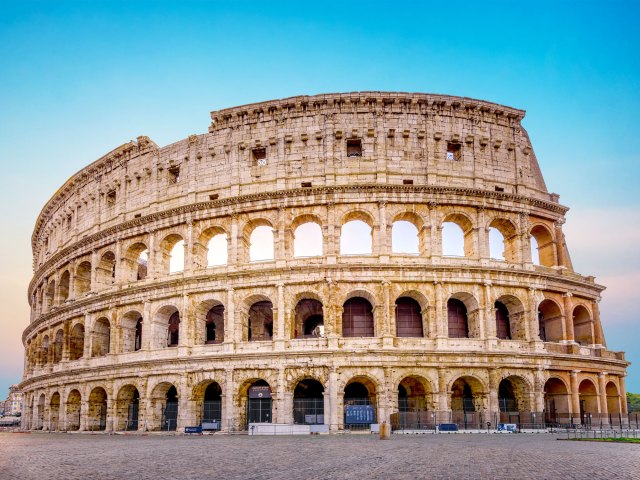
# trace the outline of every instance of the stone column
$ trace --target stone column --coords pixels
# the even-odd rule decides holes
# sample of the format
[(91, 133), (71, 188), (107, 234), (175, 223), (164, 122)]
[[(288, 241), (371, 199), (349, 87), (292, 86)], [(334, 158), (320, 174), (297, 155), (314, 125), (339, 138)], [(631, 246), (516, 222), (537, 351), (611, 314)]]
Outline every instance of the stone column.
[(194, 256), (194, 248), (195, 248), (193, 236), (193, 221), (190, 217), (186, 222), (187, 226), (187, 233), (184, 245), (184, 271), (189, 274), (193, 272), (195, 267)]
[(496, 368), (490, 368), (488, 372), (489, 374), (489, 384), (488, 407), (489, 418), (499, 418), (500, 409), (499, 406), (499, 392), (500, 374), (500, 370)]
[[(96, 292), (97, 288), (97, 281), (99, 262), (98, 252), (94, 249), (91, 253), (91, 270), (90, 291)], [(46, 300), (46, 294), (42, 296)]]
[(143, 316), (142, 329), (141, 350), (150, 350), (155, 348), (153, 341), (153, 326), (151, 310), (151, 303), (149, 300), (145, 300), (143, 304)]
[(385, 280), (381, 284), (383, 295), (383, 313), (380, 317), (380, 331), (376, 332), (379, 336), (386, 337), (388, 342), (393, 342), (391, 337), (395, 336), (395, 328), (393, 328), (395, 324), (395, 318), (392, 318), (391, 312), (390, 289), (390, 282)]
[(434, 258), (434, 257), (439, 258), (442, 256), (442, 226), (438, 224), (436, 208), (436, 202), (430, 202), (429, 205), (430, 208), (429, 211), (430, 231), (431, 235), (431, 257)]
[(92, 340), (93, 338), (92, 331), (94, 327), (91, 314), (85, 313), (84, 318), (84, 325), (85, 329), (84, 334), (84, 341), (83, 358), (87, 359), (91, 358), (92, 346)]
[(528, 301), (529, 307), (528, 312), (529, 314), (526, 319), (527, 323), (528, 323), (529, 337), (531, 341), (541, 341), (540, 336), (538, 313), (537, 304), (537, 291), (534, 287), (530, 287), (528, 291)]
[(378, 219), (379, 227), (376, 245), (373, 246), (373, 253), (378, 255), (381, 263), (387, 263), (389, 260), (389, 256), (392, 250), (389, 239), (389, 235), (386, 216), (386, 202), (381, 200), (378, 204)]
[(555, 222), (555, 241), (557, 260), (557, 265), (563, 267), (567, 267), (566, 258), (564, 248), (564, 237), (562, 229), (562, 224), (564, 223), (564, 219)]
[(484, 284), (483, 294), (484, 298), (483, 297), (484, 308), (480, 308), (480, 314), (485, 318), (480, 318), (480, 338), (496, 339), (497, 337), (494, 302), (492, 302), (492, 291), (491, 289), (492, 285), (490, 281), (486, 281)]
[(329, 387), (330, 407), (329, 411), (325, 411), (325, 423), (327, 423), (327, 417), (329, 418), (328, 422), (330, 426), (330, 430), (333, 432), (337, 431), (340, 422), (338, 418), (339, 393), (338, 390), (338, 377), (337, 370), (334, 366), (329, 373)]
[(231, 266), (235, 266), (241, 263), (239, 247), (239, 237), (240, 235), (238, 225), (238, 214), (232, 214), (231, 218), (230, 251), (228, 254), (228, 264)]
[(273, 416), (274, 423), (286, 423), (285, 420), (285, 376), (284, 368), (280, 367), (278, 371), (277, 384), (276, 391), (276, 395), (273, 402), (275, 409), (275, 413)]
[(571, 390), (570, 395), (570, 412), (573, 417), (573, 421), (576, 425), (581, 423), (580, 414), (580, 403), (579, 390), (578, 373), (581, 371), (575, 370), (570, 372), (570, 386)]
[(194, 404), (195, 402), (191, 401), (191, 394), (186, 375), (180, 377), (178, 384), (178, 400), (179, 404), (178, 409), (178, 416), (176, 424), (176, 432), (184, 432), (184, 427), (192, 425), (195, 425), (195, 411)]
[(224, 344), (228, 346), (225, 349), (233, 350), (235, 342), (239, 340), (235, 337), (236, 325), (235, 311), (234, 290), (233, 288), (228, 288), (227, 293), (227, 304), (225, 308), (224, 331)]
[(88, 422), (89, 404), (88, 400), (85, 400), (83, 395), (83, 399), (81, 400), (80, 415), (80, 424), (79, 431), (86, 431), (89, 427)]
[(608, 405), (606, 391), (607, 376), (606, 372), (599, 372), (598, 375), (598, 389), (599, 393), (598, 398), (600, 404), (600, 408), (601, 420), (603, 424), (609, 424)]
[[(450, 416), (451, 410), (448, 401), (448, 392), (446, 380), (447, 369), (443, 367), (439, 367), (437, 371), (438, 371), (438, 391), (436, 392), (437, 404), (437, 409), (439, 413), (438, 418), (436, 418), (436, 423), (448, 422), (450, 419), (449, 414)], [(442, 418), (445, 414), (448, 418)]]
[(532, 406), (536, 412), (542, 412), (545, 410), (544, 393), (544, 376), (542, 368), (538, 368), (535, 372), (534, 385), (534, 402)]
[(592, 302), (592, 306), (594, 326), (595, 340), (595, 344), (600, 345), (606, 348), (606, 342), (604, 336), (601, 322), (600, 318), (599, 305), (599, 300)]
[(147, 272), (147, 279), (155, 279), (157, 276), (159, 268), (158, 262), (160, 261), (160, 256), (156, 250), (156, 234), (152, 231), (148, 231), (148, 249)]
[(436, 299), (435, 309), (436, 337), (441, 338), (448, 338), (448, 328), (446, 304), (443, 298), (443, 286), (441, 281), (434, 282), (435, 287)]
[(563, 294), (563, 301), (564, 313), (563, 318), (564, 322), (565, 340), (571, 342), (575, 342), (573, 320), (572, 303), (571, 299), (572, 295), (570, 292)]
[(114, 431), (114, 424), (115, 420), (114, 415), (115, 404), (116, 404), (115, 400), (113, 397), (113, 391), (111, 390), (107, 392), (107, 399), (106, 414), (105, 431), (108, 432)]
[[(620, 411), (626, 416), (628, 415), (628, 409), (626, 395), (626, 388), (625, 381), (626, 373), (619, 376), (619, 393), (621, 405)], [(628, 417), (627, 420), (628, 422)]]
[(277, 350), (281, 350), (284, 348), (285, 330), (285, 311), (284, 288), (284, 283), (277, 283), (277, 309), (276, 326), (274, 334), (275, 343), (274, 346)]
[(488, 260), (490, 257), (489, 239), (488, 228), (485, 224), (485, 212), (484, 208), (478, 208), (477, 221), (477, 240), (478, 244), (477, 253), (478, 257), (482, 260)]

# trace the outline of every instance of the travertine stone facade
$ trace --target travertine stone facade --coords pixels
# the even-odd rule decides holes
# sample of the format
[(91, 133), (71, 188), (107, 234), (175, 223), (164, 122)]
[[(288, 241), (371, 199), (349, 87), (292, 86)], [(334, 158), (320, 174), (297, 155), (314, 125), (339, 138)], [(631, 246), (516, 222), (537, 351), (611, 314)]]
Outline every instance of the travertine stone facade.
[[(32, 323), (25, 329), (24, 428), (120, 430), (131, 427), (131, 405), (138, 404), (136, 428), (151, 430), (165, 428), (168, 402), (177, 401), (177, 429), (202, 422), (206, 387), (218, 383), (221, 429), (246, 427), (250, 386), (261, 379), (269, 385), (272, 397), (270, 422), (293, 423), (298, 382), (315, 379), (322, 387), (323, 422), (333, 430), (344, 427), (345, 388), (358, 383), (379, 422), (408, 407), (451, 421), (459, 410), (489, 419), (507, 411), (571, 415), (577, 424), (590, 413), (607, 421), (626, 410), (624, 383), (626, 365), (623, 354), (606, 348), (597, 307), (603, 287), (574, 272), (562, 232), (566, 208), (547, 190), (522, 121), (522, 110), (466, 98), (423, 94), (362, 92), (288, 98), (212, 112), (209, 131), (161, 148), (145, 136), (117, 148), (71, 177), (42, 209), (33, 234), (34, 275), (29, 290)], [(370, 227), (370, 254), (341, 255), (342, 226), (356, 219)], [(296, 229), (311, 222), (319, 226), (323, 251), (312, 257), (295, 256)], [(273, 260), (251, 261), (252, 233), (264, 225), (273, 231)], [(408, 222), (415, 227), (418, 252), (399, 254), (392, 241), (396, 222)], [(460, 227), (465, 257), (444, 256), (441, 230), (447, 222)], [(490, 252), (489, 229), (497, 229), (504, 241), (504, 260)], [(225, 245), (226, 263), (209, 266), (213, 246)], [(184, 244), (184, 263), (176, 269), (173, 263)], [(310, 317), (325, 330), (306, 331)]]

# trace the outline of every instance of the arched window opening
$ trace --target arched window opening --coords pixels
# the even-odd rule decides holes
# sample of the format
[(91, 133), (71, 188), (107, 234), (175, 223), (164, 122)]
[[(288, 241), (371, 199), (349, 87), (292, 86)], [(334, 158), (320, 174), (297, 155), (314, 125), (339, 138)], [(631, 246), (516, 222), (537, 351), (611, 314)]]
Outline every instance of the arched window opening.
[(98, 387), (92, 390), (89, 397), (87, 417), (87, 430), (92, 431), (104, 431), (106, 428), (107, 406), (107, 395), (105, 389)]
[(295, 311), (295, 322), (293, 332), (293, 338), (315, 338), (324, 336), (323, 304), (318, 300), (306, 298), (299, 301), (296, 306)]
[(396, 300), (395, 316), (396, 314), (396, 333), (398, 337), (423, 337), (423, 325), (420, 304), (412, 298), (408, 297), (401, 297)]
[(50, 431), (60, 431), (60, 402), (61, 404), (60, 394), (56, 391), (52, 396), (50, 402)]
[(262, 225), (257, 227), (252, 231), (249, 239), (250, 243), (249, 254), (250, 252), (250, 261), (265, 261), (274, 259), (274, 235), (272, 227), (266, 225)]
[(490, 258), (496, 260), (505, 261), (505, 239), (503, 235), (497, 228), (491, 227), (489, 230), (489, 246)]
[(70, 360), (76, 360), (82, 358), (84, 353), (84, 342), (85, 330), (83, 324), (76, 324), (73, 328), (71, 332), (70, 347)]
[(110, 350), (110, 322), (105, 318), (101, 318), (96, 321), (93, 331), (92, 346), (92, 357), (98, 357), (107, 355)]
[(469, 329), (467, 311), (465, 304), (460, 300), (451, 297), (447, 302), (448, 324), (448, 338), (469, 338)]
[(172, 385), (167, 391), (165, 399), (166, 399), (165, 406), (163, 410), (162, 429), (169, 431), (175, 431), (177, 427), (178, 409), (178, 396), (176, 387)]
[(134, 351), (139, 351), (142, 347), (142, 338), (143, 320), (140, 316), (136, 323), (135, 329), (134, 346)]
[(592, 418), (599, 413), (597, 389), (591, 380), (585, 379), (579, 384), (579, 403), (581, 424), (588, 426), (591, 425)]
[(464, 232), (460, 226), (453, 222), (444, 222), (442, 225), (442, 256), (463, 257), (465, 256), (465, 245)]
[(218, 344), (224, 341), (224, 305), (216, 305), (207, 312), (205, 324), (205, 344)]
[(138, 281), (147, 279), (148, 274), (148, 265), (149, 253), (147, 249), (145, 249), (139, 254), (136, 260), (136, 280)]
[[(428, 410), (427, 393), (424, 382), (421, 379), (413, 377), (405, 377), (398, 386), (398, 411), (401, 413), (411, 412), (416, 413), (423, 412)], [(404, 414), (402, 418), (402, 424), (407, 425), (414, 424), (418, 422), (423, 423), (425, 419), (421, 415), (417, 417), (411, 418)]]
[(593, 323), (589, 311), (584, 306), (580, 305), (573, 310), (574, 337), (576, 342), (582, 345), (590, 345), (594, 343)]
[(314, 222), (307, 222), (297, 227), (294, 232), (294, 257), (304, 257), (323, 256), (323, 238), (321, 226)]
[(58, 330), (55, 335), (54, 341), (53, 352), (53, 362), (57, 364), (62, 360), (63, 347), (64, 339), (64, 335), (62, 330)]
[(213, 236), (209, 241), (207, 245), (207, 266), (213, 266), (226, 265), (228, 261), (228, 252), (227, 237), (225, 233), (221, 233)]
[(167, 347), (174, 347), (178, 346), (179, 342), (180, 316), (178, 310), (169, 317), (168, 326)]
[(267, 341), (272, 339), (273, 335), (273, 306), (271, 301), (260, 301), (255, 303), (249, 308), (249, 313), (247, 339), (250, 341)]
[(170, 253), (169, 268), (169, 274), (182, 272), (184, 269), (184, 240), (179, 240), (172, 248)]
[(372, 255), (372, 228), (365, 222), (361, 220), (352, 220), (343, 224), (341, 229), (340, 244), (340, 255)]
[(546, 227), (542, 225), (535, 225), (530, 232), (531, 236), (532, 260), (535, 264), (550, 267), (556, 265), (555, 248), (555, 243), (552, 235)]
[(115, 404), (115, 423), (114, 427), (116, 431), (134, 431), (138, 430), (139, 424), (139, 415), (140, 397), (138, 389), (133, 385), (126, 385), (120, 389)]
[(78, 390), (73, 389), (69, 394), (67, 398), (65, 414), (66, 418), (66, 429), (69, 431), (75, 431), (79, 430), (80, 426), (81, 404), (81, 396)]
[(551, 342), (557, 342), (563, 340), (562, 313), (558, 305), (553, 300), (546, 299), (541, 302), (538, 308), (539, 332), (539, 336), (542, 341)]
[(49, 338), (46, 334), (43, 338), (42, 342), (41, 363), (42, 365), (46, 365), (49, 361)]
[(115, 254), (110, 251), (106, 251), (101, 257), (97, 270), (97, 276), (96, 274), (97, 283), (103, 288), (107, 288), (115, 283), (116, 271), (116, 261)]
[(612, 415), (619, 415), (621, 412), (621, 406), (620, 401), (621, 401), (617, 386), (612, 382), (608, 382), (606, 386), (607, 408), (610, 417), (610, 419)]
[(247, 419), (248, 423), (271, 423), (272, 419), (272, 393), (269, 384), (263, 380), (257, 380), (251, 384), (247, 392), (248, 397), (247, 410)]
[(517, 412), (518, 410), (517, 402), (513, 384), (507, 379), (505, 379), (500, 382), (499, 387), (498, 397), (499, 405), (500, 412)]
[(419, 240), (417, 227), (411, 222), (404, 220), (394, 221), (392, 225), (392, 252), (405, 254), (418, 255), (419, 253)]
[(451, 409), (455, 412), (476, 412), (475, 396), (471, 385), (464, 379), (458, 379), (453, 384), (451, 392)]
[(375, 394), (375, 386), (369, 381), (365, 381), (367, 385), (363, 382), (355, 380), (349, 383), (345, 386), (343, 399), (344, 409), (344, 424), (346, 428), (364, 428), (372, 423), (376, 423)]
[(496, 334), (497, 338), (502, 339), (511, 339), (511, 334), (509, 312), (506, 306), (500, 301), (496, 301), (494, 304), (495, 313), (496, 329)]
[(343, 337), (374, 337), (374, 325), (373, 308), (370, 302), (364, 298), (360, 297), (353, 297), (345, 302), (343, 306), (342, 323)]
[(294, 399), (293, 412), (294, 424), (324, 424), (324, 388), (321, 383), (313, 379), (304, 379), (297, 384), (294, 390)]
[(87, 261), (80, 263), (76, 269), (75, 280), (75, 294), (77, 298), (89, 292), (91, 288), (91, 263)]
[(211, 382), (205, 390), (202, 411), (202, 426), (208, 430), (220, 430), (221, 417), (222, 391), (220, 385), (215, 382)]
[(46, 292), (45, 293), (47, 309), (50, 309), (55, 303), (55, 282), (56, 281), (52, 280), (47, 284)]
[(59, 298), (62, 303), (67, 300), (69, 296), (70, 274), (67, 269), (60, 277), (59, 288)]

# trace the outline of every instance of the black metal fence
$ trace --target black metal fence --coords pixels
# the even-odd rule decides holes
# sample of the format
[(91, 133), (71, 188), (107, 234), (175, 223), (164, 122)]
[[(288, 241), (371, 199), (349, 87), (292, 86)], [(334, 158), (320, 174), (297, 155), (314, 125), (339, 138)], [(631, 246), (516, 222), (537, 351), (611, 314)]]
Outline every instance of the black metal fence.
[(315, 425), (324, 423), (324, 398), (295, 398), (293, 408), (293, 416), (295, 424), (304, 424)]

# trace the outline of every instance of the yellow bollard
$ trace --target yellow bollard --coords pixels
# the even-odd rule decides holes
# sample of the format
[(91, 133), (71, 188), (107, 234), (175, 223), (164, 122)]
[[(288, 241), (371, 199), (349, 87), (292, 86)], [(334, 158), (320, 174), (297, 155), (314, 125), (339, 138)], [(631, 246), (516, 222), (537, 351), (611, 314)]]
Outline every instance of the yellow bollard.
[(389, 440), (391, 437), (391, 427), (386, 421), (381, 424), (380, 423), (379, 435), (381, 440)]

